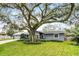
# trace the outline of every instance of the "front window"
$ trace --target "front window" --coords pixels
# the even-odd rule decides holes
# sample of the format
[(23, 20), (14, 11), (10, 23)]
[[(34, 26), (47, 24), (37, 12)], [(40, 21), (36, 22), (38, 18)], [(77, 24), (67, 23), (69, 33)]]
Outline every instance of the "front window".
[(56, 39), (58, 36), (58, 34), (55, 34)]

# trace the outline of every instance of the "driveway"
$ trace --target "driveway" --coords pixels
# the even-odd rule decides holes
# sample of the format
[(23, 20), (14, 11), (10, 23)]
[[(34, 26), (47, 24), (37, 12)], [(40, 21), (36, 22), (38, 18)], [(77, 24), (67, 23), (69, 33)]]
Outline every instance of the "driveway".
[(15, 41), (20, 40), (18, 39), (11, 39), (13, 40), (8, 40), (0, 41), (0, 44), (2, 44)]

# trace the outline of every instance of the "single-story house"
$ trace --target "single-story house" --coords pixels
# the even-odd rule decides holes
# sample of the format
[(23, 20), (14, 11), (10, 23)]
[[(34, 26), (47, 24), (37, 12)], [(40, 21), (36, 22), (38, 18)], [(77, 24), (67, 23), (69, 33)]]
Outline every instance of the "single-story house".
[(55, 40), (64, 41), (65, 36), (64, 35), (64, 31), (52, 31), (50, 32), (40, 32), (40, 39), (47, 40)]
[[(45, 32), (40, 32), (36, 31), (36, 33), (35, 33), (38, 39), (43, 40), (53, 40), (64, 41), (65, 37), (64, 35), (64, 31), (57, 31)], [(21, 38), (21, 34), (25, 34), (27, 39), (28, 39), (29, 35), (29, 33), (27, 32), (18, 32), (20, 33), (16, 33), (12, 36), (14, 36), (14, 38), (19, 39)]]

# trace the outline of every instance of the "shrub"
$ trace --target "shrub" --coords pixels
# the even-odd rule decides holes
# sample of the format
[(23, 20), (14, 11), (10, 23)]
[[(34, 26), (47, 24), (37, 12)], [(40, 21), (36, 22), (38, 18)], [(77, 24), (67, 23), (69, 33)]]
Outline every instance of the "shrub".
[(76, 36), (76, 39), (78, 45), (79, 43), (79, 36)]

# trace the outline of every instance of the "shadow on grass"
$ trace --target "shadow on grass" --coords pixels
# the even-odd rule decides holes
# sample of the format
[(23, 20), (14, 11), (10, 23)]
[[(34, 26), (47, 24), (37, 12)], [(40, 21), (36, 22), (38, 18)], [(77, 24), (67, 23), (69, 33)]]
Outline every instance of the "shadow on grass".
[(39, 45), (43, 43), (25, 43), (24, 41), (24, 44), (31, 45)]
[(75, 46), (79, 46), (79, 43), (78, 45), (75, 41), (74, 43), (68, 43), (71, 45)]
[(41, 40), (41, 42), (59, 42), (60, 43), (64, 41), (52, 40)]
[(17, 40), (18, 42), (22, 42), (24, 40)]
[(36, 42), (31, 42), (28, 40), (18, 40), (18, 42), (23, 42), (24, 44), (33, 45), (37, 45), (42, 44), (46, 42), (55, 42), (62, 43), (64, 41), (52, 40), (39, 40)]
[(42, 43), (42, 42), (38, 40), (35, 42), (33, 42), (29, 40), (22, 41), (24, 42), (22, 43), (26, 44), (30, 45), (28, 44), (33, 45), (37, 45)]

